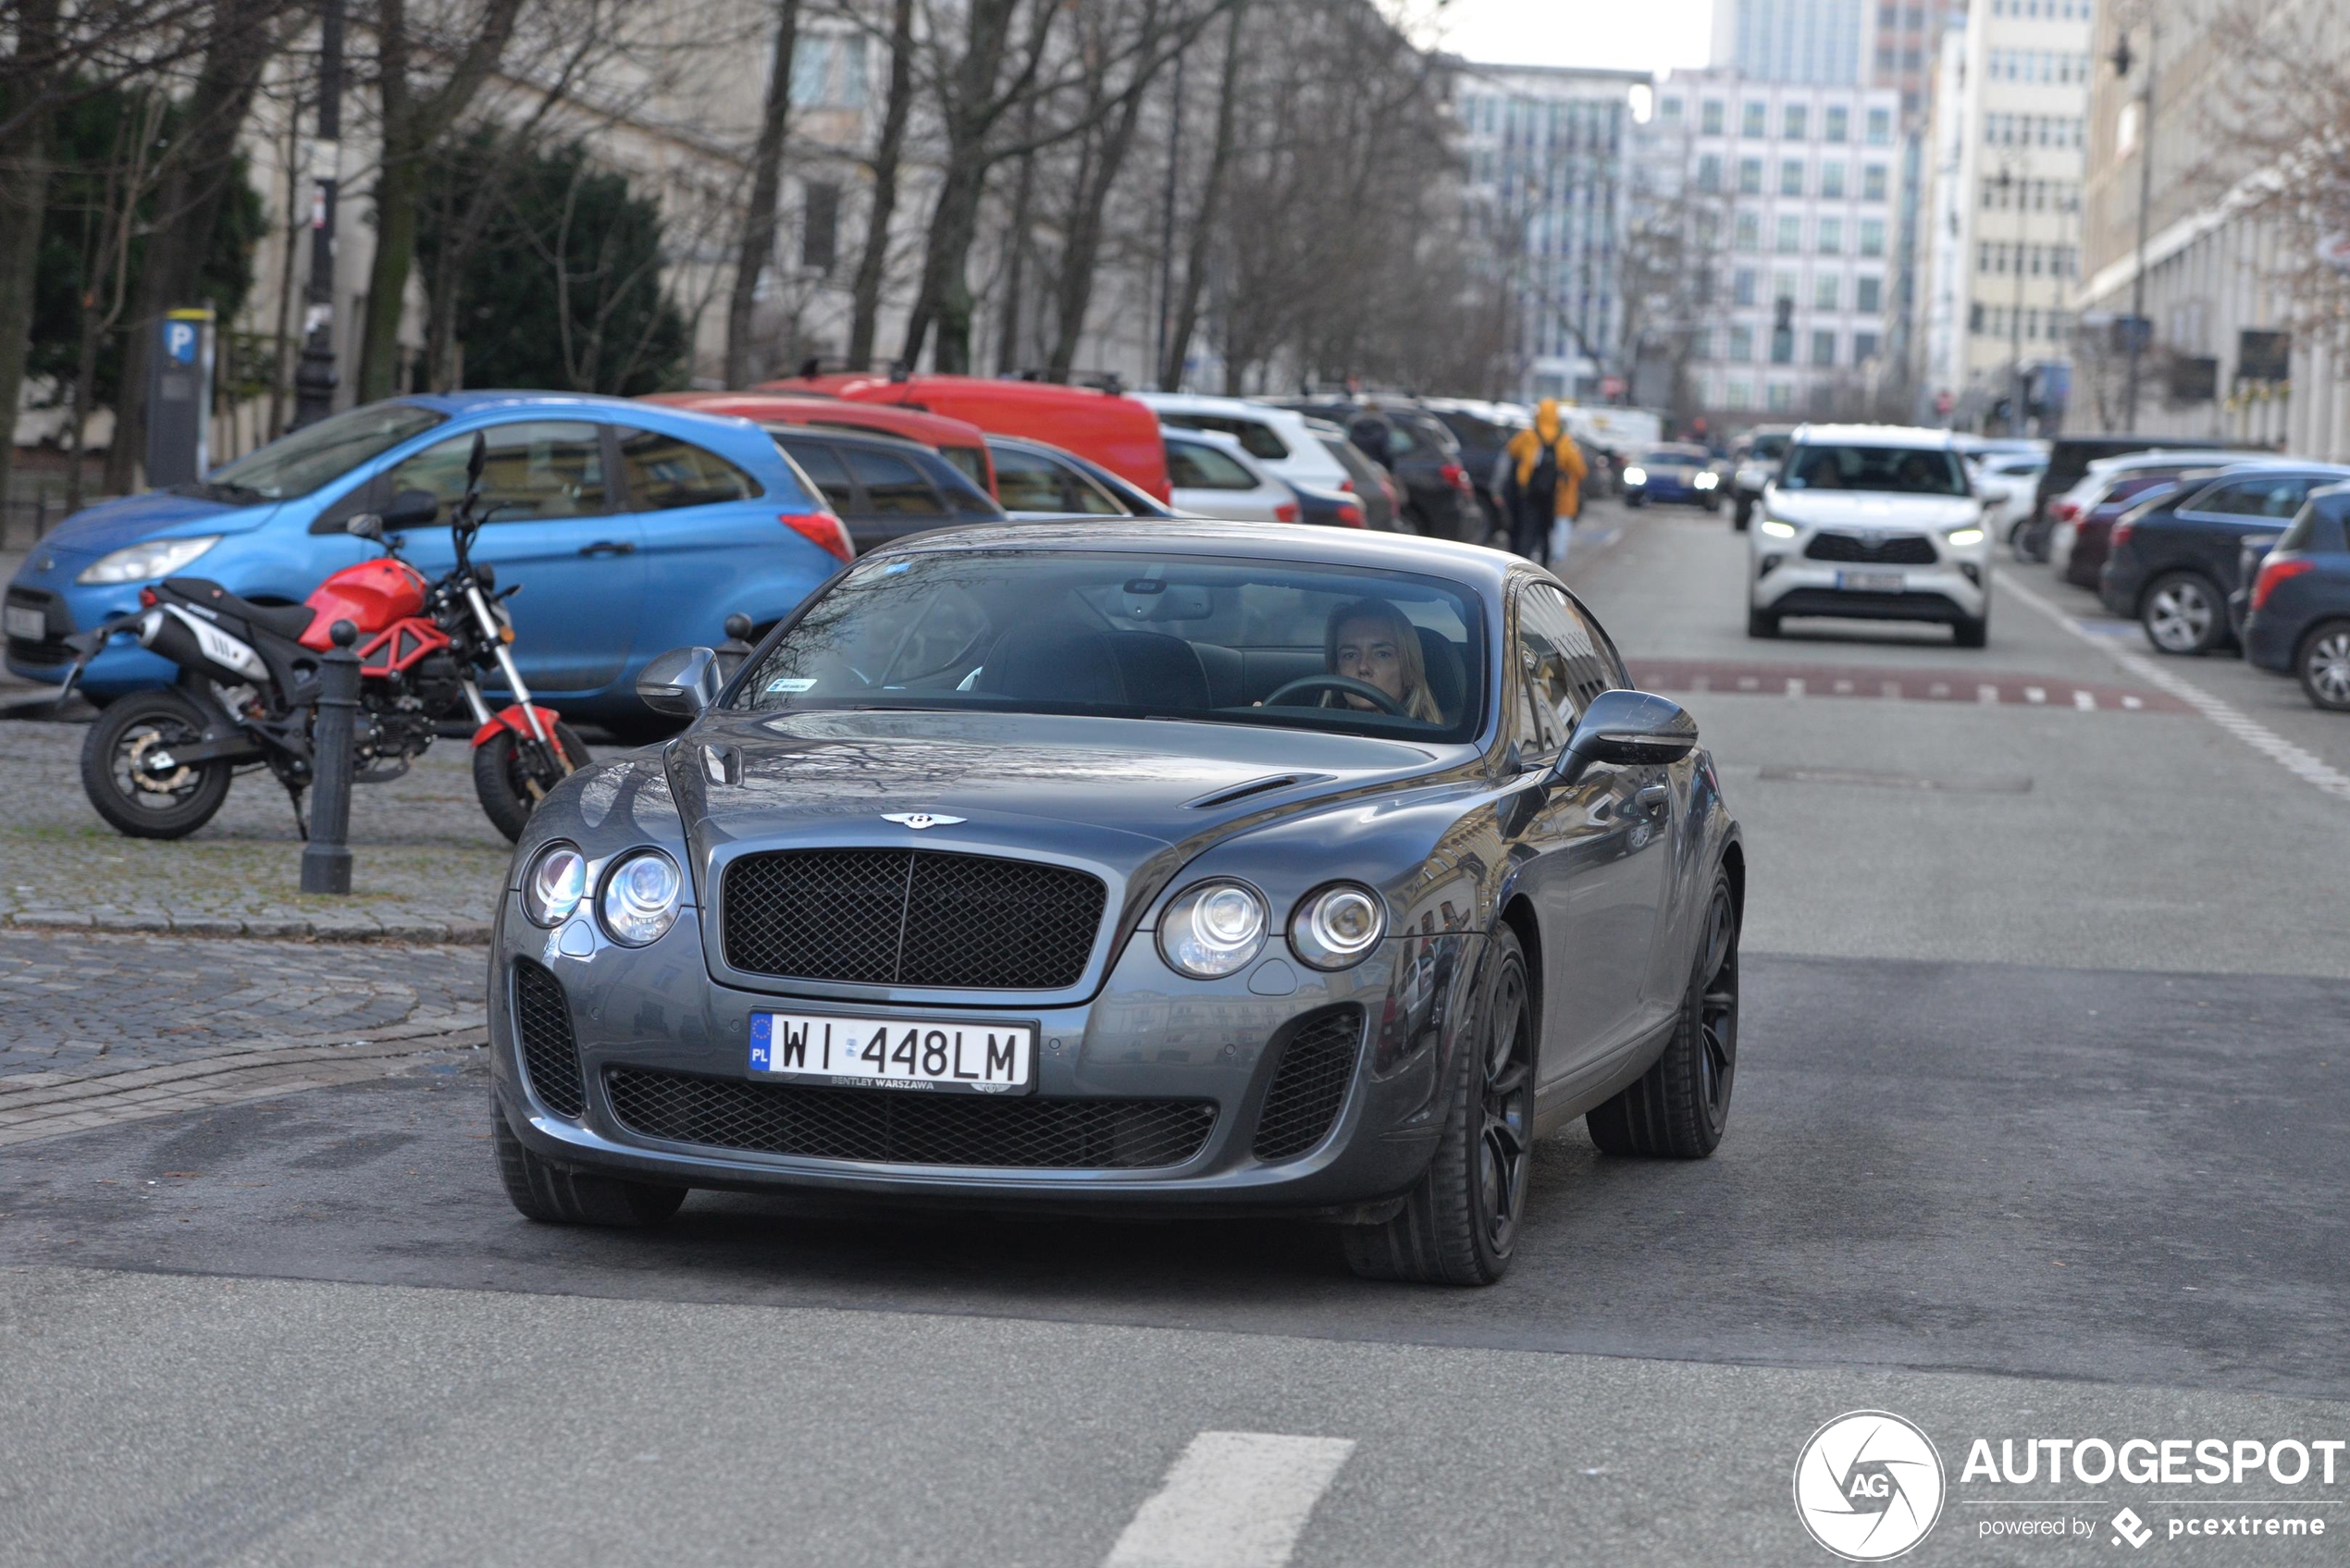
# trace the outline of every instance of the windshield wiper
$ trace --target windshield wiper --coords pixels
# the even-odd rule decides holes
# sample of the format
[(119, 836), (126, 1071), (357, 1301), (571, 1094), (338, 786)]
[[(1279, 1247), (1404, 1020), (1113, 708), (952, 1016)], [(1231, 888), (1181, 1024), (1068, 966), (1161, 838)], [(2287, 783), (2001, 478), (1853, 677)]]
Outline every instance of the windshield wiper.
[(169, 487), (170, 493), (199, 499), (249, 504), (272, 499), (264, 491), (245, 486), (211, 480), (194, 480)]

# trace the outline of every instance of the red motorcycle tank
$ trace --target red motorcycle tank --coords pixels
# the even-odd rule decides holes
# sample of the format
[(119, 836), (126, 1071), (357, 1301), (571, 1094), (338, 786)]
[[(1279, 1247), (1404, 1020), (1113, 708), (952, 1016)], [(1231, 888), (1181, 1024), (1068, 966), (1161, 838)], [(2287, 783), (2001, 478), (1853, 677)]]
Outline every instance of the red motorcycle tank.
[(300, 639), (301, 645), (322, 652), (332, 647), (329, 631), (337, 620), (351, 620), (364, 640), (402, 620), (421, 614), (426, 603), (427, 582), (416, 569), (397, 559), (382, 558), (348, 566), (329, 575), (304, 601), (316, 614)]

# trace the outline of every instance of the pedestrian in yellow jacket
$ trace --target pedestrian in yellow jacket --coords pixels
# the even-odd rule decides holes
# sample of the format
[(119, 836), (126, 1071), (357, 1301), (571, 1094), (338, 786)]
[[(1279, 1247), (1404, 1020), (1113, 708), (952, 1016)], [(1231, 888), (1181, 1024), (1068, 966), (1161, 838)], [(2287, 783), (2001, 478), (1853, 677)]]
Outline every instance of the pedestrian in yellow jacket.
[(1572, 525), (1580, 509), (1580, 487), (1588, 467), (1576, 441), (1566, 433), (1556, 400), (1541, 400), (1533, 426), (1514, 436), (1503, 451), (1496, 489), (1504, 497), (1512, 551), (1538, 562), (1549, 562), (1553, 525), (1564, 519), (1570, 539)]

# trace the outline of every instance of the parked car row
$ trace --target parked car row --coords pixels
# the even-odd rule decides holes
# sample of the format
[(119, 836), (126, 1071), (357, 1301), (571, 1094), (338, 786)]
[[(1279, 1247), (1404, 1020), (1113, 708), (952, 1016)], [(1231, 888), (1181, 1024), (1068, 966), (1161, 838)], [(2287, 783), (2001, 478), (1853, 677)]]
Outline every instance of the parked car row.
[[(2139, 622), (2151, 647), (2164, 655), (2195, 656), (2243, 651), (2257, 667), (2297, 676), (2311, 702), (2323, 709), (2350, 711), (2350, 556), (2344, 550), (2343, 519), (2350, 511), (2350, 465), (2208, 448), (2137, 451), (2088, 458), (2072, 484), (2036, 515), (2047, 518), (2046, 554), (2065, 582), (2095, 592), (2107, 611)], [(2059, 468), (2068, 441), (2059, 441), (2050, 470)]]

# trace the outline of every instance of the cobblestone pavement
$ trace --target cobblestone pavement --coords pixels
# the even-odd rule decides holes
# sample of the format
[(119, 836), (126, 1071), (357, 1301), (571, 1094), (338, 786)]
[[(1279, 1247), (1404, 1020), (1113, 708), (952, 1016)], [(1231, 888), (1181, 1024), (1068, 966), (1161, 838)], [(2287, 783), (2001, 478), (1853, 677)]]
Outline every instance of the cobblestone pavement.
[(305, 896), (298, 892), (302, 845), (285, 792), (267, 774), (239, 776), (221, 812), (198, 833), (179, 841), (135, 840), (118, 834), (96, 816), (80, 785), (79, 759), (86, 726), (61, 722), (0, 722), (0, 918), (23, 923), (173, 920), (208, 934), (308, 934), (313, 928), (439, 932), (489, 920), (509, 858), (508, 846), (484, 816), (472, 787), (469, 752), (462, 741), (440, 741), (399, 781), (357, 788), (352, 800), (353, 894), (346, 897)]
[(191, 1061), (232, 1050), (297, 1043), (346, 1043), (395, 1030), (477, 1027), (483, 1009), (485, 957), (478, 946), (352, 945), (109, 934), (0, 931), (0, 1083), (24, 1073), (69, 1078)]

